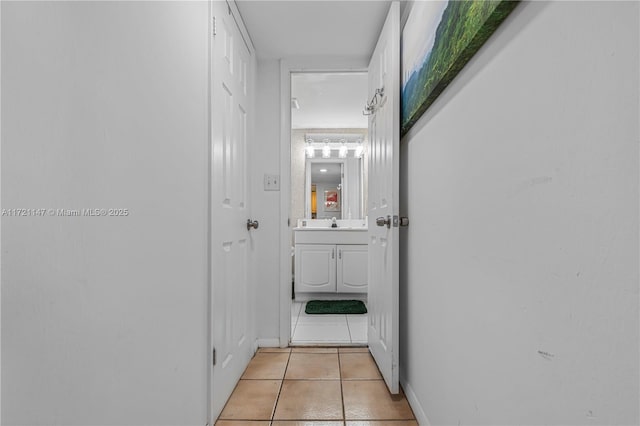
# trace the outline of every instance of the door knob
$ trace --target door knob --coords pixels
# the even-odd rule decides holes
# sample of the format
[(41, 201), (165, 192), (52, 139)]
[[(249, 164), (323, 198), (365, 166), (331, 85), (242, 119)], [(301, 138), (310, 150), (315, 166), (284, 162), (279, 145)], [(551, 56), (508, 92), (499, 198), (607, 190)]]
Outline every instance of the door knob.
[(378, 226), (387, 226), (387, 228), (390, 228), (391, 224), (391, 216), (387, 216), (386, 220), (384, 217), (378, 217), (376, 220), (377, 227)]
[(259, 225), (259, 223), (257, 220), (251, 221), (253, 220), (249, 219), (247, 221), (247, 230), (251, 230), (251, 228), (258, 229)]

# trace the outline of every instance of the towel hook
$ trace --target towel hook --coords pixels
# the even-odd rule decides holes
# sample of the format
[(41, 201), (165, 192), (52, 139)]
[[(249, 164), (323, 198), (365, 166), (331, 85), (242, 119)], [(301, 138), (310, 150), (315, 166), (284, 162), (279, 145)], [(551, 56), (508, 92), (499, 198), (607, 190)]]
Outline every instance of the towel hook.
[(380, 99), (381, 101), (384, 95), (384, 87), (382, 87), (377, 89), (376, 90), (371, 100), (372, 101), (367, 102), (367, 103), (364, 110), (363, 111), (363, 115), (366, 115), (364, 116), (375, 114), (379, 100)]

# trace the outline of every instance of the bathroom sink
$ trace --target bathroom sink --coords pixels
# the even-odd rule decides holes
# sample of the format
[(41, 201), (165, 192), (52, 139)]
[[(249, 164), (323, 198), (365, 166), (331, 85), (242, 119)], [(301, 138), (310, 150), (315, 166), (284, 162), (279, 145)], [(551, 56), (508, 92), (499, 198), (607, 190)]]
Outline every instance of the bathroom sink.
[(338, 227), (332, 227), (332, 219), (298, 219), (297, 227), (293, 230), (361, 230), (367, 230), (367, 218), (363, 219), (338, 219), (335, 221)]

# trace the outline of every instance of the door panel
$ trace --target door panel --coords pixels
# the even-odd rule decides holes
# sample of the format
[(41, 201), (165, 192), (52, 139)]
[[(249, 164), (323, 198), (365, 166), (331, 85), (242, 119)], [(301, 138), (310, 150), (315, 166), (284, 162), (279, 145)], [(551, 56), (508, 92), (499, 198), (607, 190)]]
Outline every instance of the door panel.
[[(369, 137), (370, 141), (369, 164), (369, 174), (370, 178), (368, 198), (369, 248), (369, 318), (368, 341), (370, 350), (391, 393), (399, 393), (398, 363), (399, 335), (399, 306), (398, 225), (392, 218), (398, 215), (399, 205), (399, 71), (400, 23), (399, 4), (396, 0), (392, 4), (369, 66), (369, 99), (375, 99), (373, 111), (369, 118)], [(388, 222), (379, 226), (375, 223), (379, 217)]]
[(216, 351), (216, 364), (212, 367), (211, 388), (211, 411), (209, 417), (211, 424), (215, 421), (253, 354), (249, 334), (250, 304), (247, 272), (250, 252), (249, 232), (245, 223), (250, 216), (247, 199), (247, 125), (250, 108), (247, 80), (251, 54), (242, 40), (242, 35), (226, 2), (213, 1), (212, 11), (216, 21), (216, 33), (212, 40), (211, 65), (211, 214), (211, 314), (212, 346)]

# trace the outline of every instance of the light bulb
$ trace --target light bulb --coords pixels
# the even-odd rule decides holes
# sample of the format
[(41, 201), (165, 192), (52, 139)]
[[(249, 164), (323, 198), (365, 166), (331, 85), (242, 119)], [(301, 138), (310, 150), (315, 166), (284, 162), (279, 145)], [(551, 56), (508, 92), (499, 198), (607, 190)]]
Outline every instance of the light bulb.
[(315, 154), (315, 150), (313, 146), (309, 145), (308, 145), (305, 150), (308, 158), (314, 158)]
[(329, 145), (327, 144), (325, 144), (322, 149), (322, 157), (325, 158), (330, 158), (331, 156), (331, 149)]

